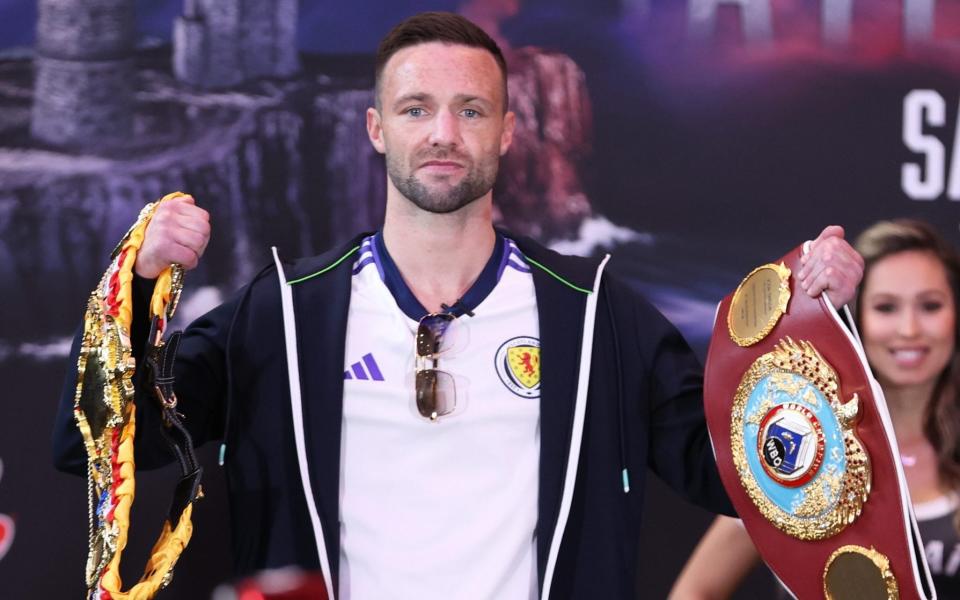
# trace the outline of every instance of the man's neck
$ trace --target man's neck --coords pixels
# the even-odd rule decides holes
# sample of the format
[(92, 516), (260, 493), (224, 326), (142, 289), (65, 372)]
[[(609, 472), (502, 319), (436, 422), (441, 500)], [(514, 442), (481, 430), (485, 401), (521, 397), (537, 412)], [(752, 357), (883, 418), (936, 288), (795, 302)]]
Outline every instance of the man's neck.
[(492, 195), (488, 195), (453, 213), (437, 214), (421, 210), (404, 198), (388, 200), (383, 232), (384, 243), (411, 292), (429, 312), (440, 312), (443, 304), (451, 305), (461, 298), (477, 279), (493, 252), (495, 234), (492, 224)]

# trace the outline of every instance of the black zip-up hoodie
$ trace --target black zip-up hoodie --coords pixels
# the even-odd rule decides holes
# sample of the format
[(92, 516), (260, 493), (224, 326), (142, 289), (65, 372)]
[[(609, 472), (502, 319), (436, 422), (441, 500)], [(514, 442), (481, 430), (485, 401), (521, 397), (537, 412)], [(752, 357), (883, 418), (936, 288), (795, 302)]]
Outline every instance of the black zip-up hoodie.
[[(542, 598), (634, 598), (645, 472), (648, 467), (684, 497), (714, 512), (734, 513), (716, 471), (702, 407), (702, 367), (680, 334), (652, 305), (610, 274), (601, 275), (603, 259), (564, 256), (522, 237), (516, 243), (533, 268), (541, 341), (541, 434), (537, 536), (538, 580)], [(238, 575), (291, 564), (324, 572), (337, 590), (339, 549), (339, 493), (344, 347), (350, 298), (352, 254), (364, 236), (359, 236), (341, 248), (282, 266), (291, 291), (296, 324), (305, 457), (314, 502), (306, 501), (294, 431), (280, 286), (276, 267), (268, 267), (236, 296), (193, 322), (183, 336), (175, 370), (179, 407), (197, 444), (222, 440), (231, 509), (234, 565)], [(54, 430), (54, 462), (59, 469), (85, 475), (86, 455), (72, 415), (76, 373), (68, 373)], [(159, 414), (147, 399), (138, 400), (136, 462), (139, 468), (157, 467), (173, 460), (159, 434)], [(133, 343), (139, 349), (146, 337), (148, 285), (137, 286)], [(579, 389), (580, 370), (589, 363), (586, 389)], [(78, 335), (69, 363), (75, 365), (79, 347)], [(319, 544), (312, 523), (318, 523), (324, 539)], [(584, 344), (584, 332), (592, 330), (592, 342)]]

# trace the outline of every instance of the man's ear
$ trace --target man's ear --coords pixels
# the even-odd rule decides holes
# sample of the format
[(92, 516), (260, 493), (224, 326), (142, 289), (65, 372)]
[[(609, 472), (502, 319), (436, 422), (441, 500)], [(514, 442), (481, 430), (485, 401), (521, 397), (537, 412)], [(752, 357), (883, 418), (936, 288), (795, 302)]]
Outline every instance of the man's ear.
[(366, 110), (366, 129), (371, 143), (378, 153), (385, 154), (385, 146), (383, 138), (383, 133), (380, 115), (376, 108), (371, 107)]
[(500, 156), (503, 156), (508, 150), (512, 142), (516, 119), (514, 112), (509, 111), (504, 115), (503, 128), (500, 141)]

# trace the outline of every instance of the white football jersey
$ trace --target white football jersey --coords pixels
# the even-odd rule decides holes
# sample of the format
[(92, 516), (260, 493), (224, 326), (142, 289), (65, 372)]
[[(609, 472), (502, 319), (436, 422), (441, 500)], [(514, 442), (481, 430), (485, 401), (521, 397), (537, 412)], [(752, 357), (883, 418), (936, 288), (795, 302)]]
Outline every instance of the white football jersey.
[(512, 241), (499, 235), (489, 263), (459, 304), (473, 313), (458, 316), (448, 336), (452, 346), (440, 354), (437, 368), (452, 375), (456, 387), (454, 411), (433, 422), (419, 414), (415, 400), (415, 331), (426, 312), (407, 287), (385, 249), (380, 233), (365, 239), (355, 264), (347, 330), (344, 378), (340, 508), (341, 534), (339, 596), (344, 599), (536, 598), (537, 590), (535, 531), (538, 501), (540, 361), (538, 317), (531, 268)]

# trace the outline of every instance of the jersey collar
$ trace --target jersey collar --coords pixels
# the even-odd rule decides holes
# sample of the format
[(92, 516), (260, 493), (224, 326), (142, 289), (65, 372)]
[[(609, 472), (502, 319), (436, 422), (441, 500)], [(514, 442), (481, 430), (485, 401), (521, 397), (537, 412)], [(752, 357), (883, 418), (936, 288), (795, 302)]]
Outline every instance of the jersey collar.
[[(372, 254), (382, 278), (401, 310), (411, 319), (418, 320), (429, 313), (414, 295), (402, 277), (399, 270), (386, 248), (381, 230), (373, 235)], [(470, 312), (486, 298), (498, 283), (501, 272), (501, 263), (506, 255), (507, 239), (499, 232), (495, 232), (496, 237), (492, 253), (478, 278), (460, 299), (450, 298), (450, 308), (444, 310), (458, 316)]]

